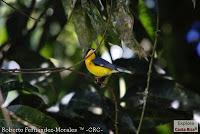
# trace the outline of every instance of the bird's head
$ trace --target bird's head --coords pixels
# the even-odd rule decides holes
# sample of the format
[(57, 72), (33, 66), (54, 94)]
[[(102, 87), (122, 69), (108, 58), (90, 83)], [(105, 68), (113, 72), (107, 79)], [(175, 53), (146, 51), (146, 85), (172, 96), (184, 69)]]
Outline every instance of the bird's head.
[(94, 51), (96, 50), (92, 48), (89, 48), (86, 53), (84, 57), (85, 58), (89, 59), (87, 60), (92, 60), (96, 58), (96, 55)]

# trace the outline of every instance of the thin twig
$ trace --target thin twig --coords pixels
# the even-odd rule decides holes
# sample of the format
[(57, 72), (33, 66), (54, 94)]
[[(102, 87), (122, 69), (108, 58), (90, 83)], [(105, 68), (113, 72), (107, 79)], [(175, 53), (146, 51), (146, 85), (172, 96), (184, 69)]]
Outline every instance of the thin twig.
[[(114, 120), (115, 134), (119, 134), (118, 123), (119, 125), (118, 120), (118, 113), (119, 109), (118, 108), (118, 103), (115, 93), (114, 94), (114, 90), (115, 89), (111, 88), (111, 93), (113, 98), (115, 109), (115, 116)], [(112, 14), (111, 15), (112, 9), (112, 0), (111, 1), (111, 3), (109, 4), (111, 4), (109, 13), (108, 14), (108, 24), (110, 22)]]
[(114, 124), (115, 130), (115, 134), (119, 134), (118, 125), (118, 113), (119, 109), (118, 111), (118, 105), (116, 96), (114, 92), (114, 89), (112, 88), (110, 88), (112, 96), (114, 103), (115, 109), (115, 113)]
[(21, 10), (17, 8), (3, 0), (1, 0), (1, 1), (11, 8), (23, 15), (27, 17), (28, 18), (30, 18), (36, 21), (39, 21), (39, 19), (33, 17), (27, 14)]
[(59, 68), (37, 68), (23, 69), (0, 69), (0, 73), (4, 73), (19, 74), (43, 74), (48, 73), (61, 72), (67, 70), (68, 70), (68, 68), (60, 67), (62, 68), (57, 67)]
[(119, 108), (118, 107), (118, 103), (116, 95), (114, 91), (116, 90), (112, 89), (114, 88), (108, 85), (109, 93), (111, 94), (114, 104), (114, 127), (115, 131), (114, 129), (115, 134), (119, 134), (119, 130), (118, 125), (119, 123), (118, 119), (119, 121), (118, 116)]
[[(118, 123), (118, 113), (119, 109), (118, 108), (118, 102), (116, 96), (114, 92), (114, 89), (111, 87), (108, 88), (110, 89), (114, 104), (115, 110), (114, 124), (115, 130), (115, 134), (119, 134)], [(110, 23), (112, 14), (111, 15), (112, 9), (112, 0), (111, 1), (110, 5), (111, 3), (110, 10), (107, 8), (108, 17), (107, 21), (107, 25)], [(106, 0), (106, 5), (108, 5), (107, 2), (109, 1)], [(100, 46), (97, 47), (97, 48), (98, 49)]]
[(91, 80), (95, 80), (92, 77), (85, 73), (71, 68), (57, 67), (59, 68), (39, 68), (23, 69), (0, 69), (0, 73), (16, 74), (40, 74), (49, 73), (53, 73), (65, 71), (70, 71), (78, 74), (85, 77), (86, 78), (90, 79)]
[(155, 38), (153, 47), (153, 51), (152, 52), (150, 61), (148, 70), (147, 75), (147, 84), (144, 92), (143, 103), (142, 112), (140, 117), (139, 126), (138, 124), (137, 134), (139, 134), (141, 129), (143, 120), (146, 107), (147, 101), (149, 90), (151, 76), (151, 72), (153, 64), (154, 55), (156, 50), (158, 38), (159, 26), (159, 11), (158, 0), (156, 0), (156, 8), (157, 12), (156, 19), (156, 27)]

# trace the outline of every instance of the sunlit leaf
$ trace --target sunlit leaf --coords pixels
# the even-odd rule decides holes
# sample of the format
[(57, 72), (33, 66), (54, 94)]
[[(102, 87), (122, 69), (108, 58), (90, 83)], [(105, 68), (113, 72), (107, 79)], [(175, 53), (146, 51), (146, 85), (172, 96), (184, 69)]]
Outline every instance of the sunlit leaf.
[[(7, 32), (5, 26), (0, 25), (0, 47), (1, 45), (1, 44), (5, 42), (6, 41), (8, 37), (7, 36)], [(0, 24), (1, 24), (1, 23), (0, 22)]]
[(157, 132), (160, 134), (172, 134), (173, 132), (172, 133), (172, 129), (170, 125), (171, 124), (163, 124), (165, 125), (160, 125), (156, 127)]
[(49, 58), (53, 57), (53, 47), (48, 43), (47, 42), (41, 50), (40, 49), (40, 53), (43, 57), (47, 58)]
[(155, 32), (154, 28), (155, 30), (152, 19), (152, 15), (151, 15), (149, 10), (146, 6), (144, 0), (139, 0), (139, 18), (144, 27), (146, 31), (149, 35), (151, 38), (152, 40), (154, 36), (154, 30)]

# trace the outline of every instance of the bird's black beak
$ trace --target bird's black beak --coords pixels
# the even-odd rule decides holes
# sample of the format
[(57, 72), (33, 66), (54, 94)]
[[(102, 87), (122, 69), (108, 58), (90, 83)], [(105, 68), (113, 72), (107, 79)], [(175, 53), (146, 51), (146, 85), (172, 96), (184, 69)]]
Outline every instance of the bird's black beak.
[(90, 48), (84, 53), (82, 58), (85, 58), (87, 54), (90, 50), (94, 50), (93, 51), (96, 49)]

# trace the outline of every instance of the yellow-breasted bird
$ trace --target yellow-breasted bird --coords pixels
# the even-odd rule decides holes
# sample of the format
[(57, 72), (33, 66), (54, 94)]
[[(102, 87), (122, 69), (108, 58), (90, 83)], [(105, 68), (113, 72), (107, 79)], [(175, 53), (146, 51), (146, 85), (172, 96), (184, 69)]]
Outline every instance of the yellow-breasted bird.
[(132, 74), (132, 72), (128, 70), (126, 70), (113, 64), (112, 64), (109, 62), (99, 57), (97, 57), (94, 51), (95, 51), (95, 50), (91, 48), (86, 52), (85, 59), (86, 57), (85, 62), (86, 66), (89, 72), (98, 77), (102, 77), (112, 74), (112, 73), (121, 72)]

